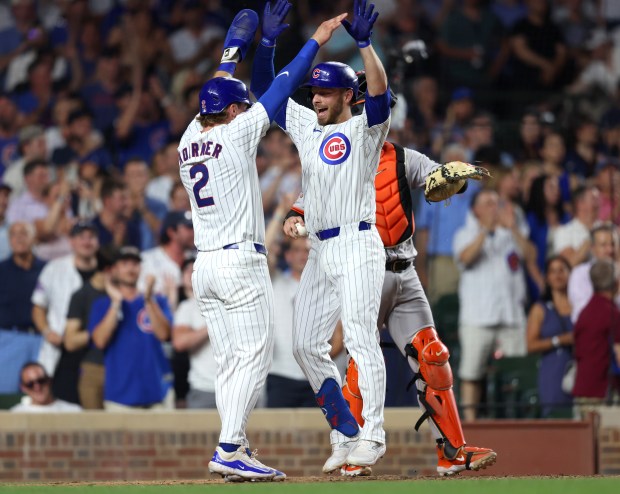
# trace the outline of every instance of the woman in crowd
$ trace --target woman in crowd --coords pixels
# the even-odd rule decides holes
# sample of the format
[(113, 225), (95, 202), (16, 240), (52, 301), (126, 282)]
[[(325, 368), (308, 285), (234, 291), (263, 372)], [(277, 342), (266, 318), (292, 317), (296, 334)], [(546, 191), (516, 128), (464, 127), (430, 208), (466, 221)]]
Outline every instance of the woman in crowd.
[(527, 331), (527, 347), (529, 353), (542, 353), (539, 370), (538, 385), (539, 400), (542, 406), (542, 416), (546, 417), (556, 410), (570, 407), (573, 398), (561, 390), (561, 383), (566, 367), (572, 356), (571, 350), (573, 341), (572, 324), (570, 317), (571, 309), (567, 293), (568, 281), (571, 268), (567, 260), (560, 256), (553, 256), (547, 261), (545, 269), (545, 278), (546, 286), (541, 300), (533, 305), (528, 316)]
[[(563, 210), (558, 179), (555, 175), (543, 175), (536, 178), (532, 183), (526, 208), (526, 216), (530, 229), (530, 239), (537, 249), (537, 265), (541, 272), (545, 269), (545, 262), (551, 253), (554, 233), (557, 227), (568, 222), (570, 218), (567, 213)], [(529, 288), (532, 300), (537, 300), (543, 287), (528, 280)]]

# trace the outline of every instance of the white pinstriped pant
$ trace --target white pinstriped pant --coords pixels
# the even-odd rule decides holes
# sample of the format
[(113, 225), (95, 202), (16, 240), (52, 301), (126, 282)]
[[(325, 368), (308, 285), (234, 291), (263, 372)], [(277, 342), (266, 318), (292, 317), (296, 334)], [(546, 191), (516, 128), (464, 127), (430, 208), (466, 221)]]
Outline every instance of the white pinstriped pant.
[(265, 382), (272, 358), (274, 340), (273, 315), (273, 292), (268, 270), (266, 256), (257, 252), (251, 242), (239, 243), (239, 249), (233, 249), (199, 252), (194, 267), (192, 282), (195, 296), (202, 314), (206, 321), (217, 367), (216, 384), (216, 402), (222, 425), (219, 442), (226, 443), (248, 445), (245, 430), (249, 414), (255, 405)]
[[(342, 226), (338, 237), (320, 241), (315, 235), (311, 235), (311, 249), (308, 261), (301, 277), (299, 289), (295, 298), (293, 346), (294, 356), (306, 375), (315, 393), (327, 378), (333, 378), (341, 385), (341, 380), (335, 365), (329, 356), (330, 346), (328, 342), (332, 335), (338, 318), (342, 319), (345, 346), (358, 364), (360, 390), (364, 400), (362, 415), (366, 421), (359, 438), (385, 443), (385, 433), (383, 429), (386, 376), (384, 357), (380, 348), (377, 321), (385, 269), (385, 251), (379, 235), (373, 224), (371, 230), (359, 231), (359, 225)], [(348, 440), (345, 436), (333, 429), (331, 436), (331, 444)]]

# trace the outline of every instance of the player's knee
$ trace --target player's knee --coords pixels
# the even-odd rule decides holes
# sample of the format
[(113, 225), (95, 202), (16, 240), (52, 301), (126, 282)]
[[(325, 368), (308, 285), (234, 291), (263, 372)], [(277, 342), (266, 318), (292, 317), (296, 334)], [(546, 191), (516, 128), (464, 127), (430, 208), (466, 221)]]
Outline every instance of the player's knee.
[(419, 375), (426, 384), (432, 388), (438, 390), (446, 390), (451, 388), (453, 383), (453, 375), (449, 361), (449, 352), (447, 348), (441, 341), (434, 328), (428, 327), (417, 332), (411, 343), (406, 346), (405, 350), (407, 355), (416, 360), (419, 367)]
[(310, 341), (300, 340), (293, 340), (293, 353), (294, 357), (298, 363), (303, 368), (306, 361), (307, 357), (312, 356), (318, 353), (318, 349)]

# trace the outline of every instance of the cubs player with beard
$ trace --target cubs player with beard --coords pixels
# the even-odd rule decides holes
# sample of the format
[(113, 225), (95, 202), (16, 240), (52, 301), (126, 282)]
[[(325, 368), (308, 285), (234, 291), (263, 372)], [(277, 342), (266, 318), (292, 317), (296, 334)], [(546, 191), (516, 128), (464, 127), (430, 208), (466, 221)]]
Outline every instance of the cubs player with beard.
[[(424, 187), (428, 175), (441, 166), (417, 151), (386, 141), (381, 152), (381, 158), (375, 179), (377, 211), (377, 224), (386, 252), (386, 272), (379, 311), (378, 328), (386, 326), (393, 340), (413, 370), (419, 403), (424, 413), (416, 425), (416, 431), (423, 421), (427, 420), (437, 444), (437, 472), (442, 476), (454, 475), (466, 470), (479, 470), (495, 463), (497, 455), (493, 450), (466, 445), (452, 389), (453, 376), (449, 362), (449, 351), (441, 341), (436, 331), (431, 310), (414, 265), (417, 253), (413, 244), (414, 222), (410, 189)], [(364, 404), (358, 387), (358, 367), (351, 357), (348, 365), (343, 394), (359, 424), (363, 423), (361, 412)], [(359, 73), (360, 95), (353, 107), (353, 114), (361, 113), (364, 102), (364, 73)], [(370, 475), (370, 467), (343, 466), (342, 475)], [(298, 215), (293, 210), (288, 216)], [(465, 192), (463, 186), (458, 193)], [(472, 177), (481, 179), (482, 175)]]
[[(496, 453), (489, 449), (466, 445), (452, 389), (452, 373), (449, 362), (449, 352), (436, 332), (430, 307), (414, 266), (416, 252), (413, 242), (414, 222), (410, 189), (424, 187), (426, 177), (442, 166), (417, 151), (386, 141), (382, 147), (380, 161), (375, 178), (376, 198), (376, 224), (385, 248), (386, 256), (385, 273), (378, 319), (378, 329), (386, 325), (392, 338), (414, 372), (419, 404), (425, 413), (415, 426), (416, 431), (423, 421), (427, 420), (437, 444), (437, 472), (442, 476), (454, 475), (466, 470), (478, 470), (491, 465), (496, 461)], [(350, 357), (343, 389), (343, 395), (358, 423), (363, 426), (363, 400), (358, 384), (359, 369), (354, 360)], [(293, 239), (300, 235), (297, 226), (303, 224), (304, 212), (304, 199), (300, 196), (287, 216), (283, 231)], [(359, 96), (352, 108), (353, 115), (361, 114), (365, 99), (365, 73), (357, 73), (360, 86)], [(347, 476), (371, 475), (372, 469), (368, 466), (343, 465), (340, 474)], [(396, 97), (392, 94), (392, 105)], [(465, 192), (463, 186), (458, 193)]]
[[(423, 421), (427, 420), (437, 444), (437, 472), (442, 476), (454, 475), (466, 470), (479, 470), (495, 463), (498, 454), (487, 448), (466, 445), (452, 389), (452, 372), (449, 362), (450, 353), (437, 334), (430, 307), (414, 265), (417, 253), (413, 244), (413, 233), (415, 229), (411, 199), (411, 189), (424, 187), (426, 177), (442, 165), (414, 150), (386, 141), (381, 150), (381, 157), (375, 178), (376, 200), (377, 204), (376, 223), (386, 253), (385, 273), (377, 326), (381, 328), (386, 325), (390, 335), (414, 372), (419, 405), (424, 412), (415, 427), (417, 431)], [(344, 385), (342, 389), (344, 397), (359, 425), (364, 425), (362, 394), (359, 387), (359, 367), (350, 356)], [(283, 231), (293, 239), (300, 235), (297, 226), (304, 223), (304, 200), (301, 196), (287, 215)], [(369, 475), (373, 472), (369, 466), (343, 465), (340, 470), (342, 475), (349, 476)], [(352, 109), (354, 115), (361, 114), (365, 98), (365, 73), (357, 73), (360, 86), (359, 96)], [(391, 102), (395, 105), (396, 97), (392, 94)], [(463, 186), (458, 193), (465, 192)]]
[[(302, 80), (320, 46), (327, 42), (346, 13), (322, 23), (294, 60), (282, 71), (256, 104), (251, 105), (247, 88), (242, 82), (231, 77), (237, 62), (243, 58), (256, 30), (259, 18), (253, 10), (243, 10), (235, 18), (226, 37), (222, 63), (214, 77), (205, 83), (199, 94), (199, 114), (183, 134), (178, 150), (181, 179), (190, 197), (195, 237), (198, 254), (192, 278), (193, 289), (202, 314), (207, 324), (217, 366), (216, 385), (216, 402), (222, 425), (219, 441), (208, 469), (230, 480), (280, 480), (286, 478), (284, 474), (259, 462), (249, 449), (245, 429), (249, 414), (255, 405), (267, 376), (273, 348), (273, 294), (268, 272), (264, 239), (265, 230), (261, 194), (256, 167), (257, 147), (279, 109)], [(288, 4), (279, 4), (273, 13), (279, 16), (279, 32), (285, 28), (282, 22), (289, 8)]]
[[(372, 466), (386, 451), (383, 413), (385, 390), (385, 365), (378, 340), (377, 319), (385, 268), (385, 252), (375, 225), (375, 197), (374, 180), (381, 148), (388, 132), (390, 117), (390, 97), (385, 71), (370, 43), (371, 31), (378, 14), (364, 1), (354, 3), (353, 22), (343, 21), (345, 28), (358, 44), (367, 74), (368, 95), (364, 112), (353, 118), (350, 106), (357, 96), (358, 82), (355, 73), (349, 66), (336, 62), (320, 63), (313, 69), (307, 86), (311, 87), (313, 111), (290, 100), (275, 119), (298, 147), (302, 165), (302, 190), (305, 203), (305, 223), (311, 239), (311, 250), (295, 300), (294, 317), (293, 352), (316, 394), (316, 399), (331, 427), (332, 454), (322, 468), (325, 473), (335, 471), (345, 464)], [(359, 382), (364, 401), (362, 414), (366, 422), (360, 430), (342, 395), (340, 375), (329, 355), (329, 340), (339, 316), (343, 323), (345, 344), (360, 366)], [(274, 37), (265, 35), (275, 20), (267, 10), (263, 19), (263, 38), (256, 53), (252, 77), (252, 88), (255, 94), (262, 95), (273, 78)]]

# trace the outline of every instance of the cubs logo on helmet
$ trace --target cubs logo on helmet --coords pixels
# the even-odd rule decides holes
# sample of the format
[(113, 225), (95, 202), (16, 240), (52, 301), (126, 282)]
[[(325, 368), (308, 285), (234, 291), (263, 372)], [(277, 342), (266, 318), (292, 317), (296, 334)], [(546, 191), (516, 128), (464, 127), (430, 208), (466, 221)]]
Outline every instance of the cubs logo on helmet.
[(313, 71), (312, 76), (313, 79), (317, 79), (320, 76), (321, 72), (319, 68), (315, 68)]
[(328, 165), (338, 165), (344, 162), (349, 157), (351, 150), (351, 145), (349, 140), (343, 133), (335, 133), (328, 136), (320, 145), (319, 151), (321, 159)]

